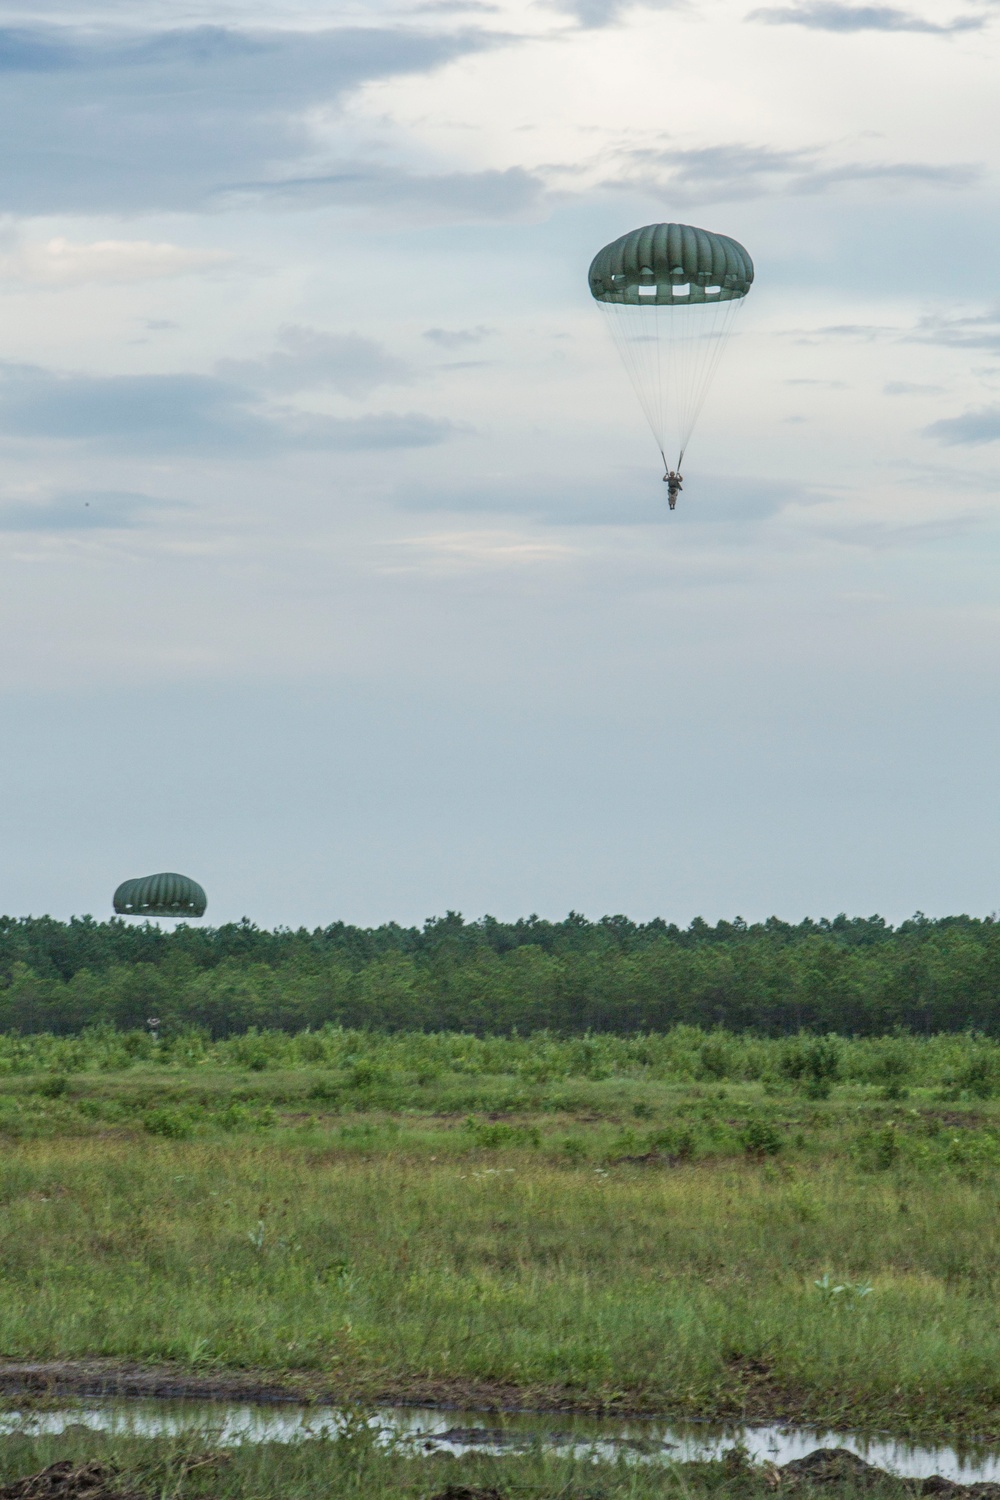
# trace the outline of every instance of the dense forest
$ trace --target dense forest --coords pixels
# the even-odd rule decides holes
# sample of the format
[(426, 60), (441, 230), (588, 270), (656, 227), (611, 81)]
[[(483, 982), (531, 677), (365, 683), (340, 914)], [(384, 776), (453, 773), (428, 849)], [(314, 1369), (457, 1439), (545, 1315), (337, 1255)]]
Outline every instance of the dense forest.
[(659, 919), (640, 925), (620, 915), (590, 921), (574, 913), (558, 923), (531, 917), (507, 924), (488, 917), (470, 922), (451, 912), (422, 926), (361, 928), (338, 923), (315, 930), (260, 930), (248, 921), (216, 927), (180, 926), (173, 932), (120, 920), (0, 918), (0, 1031), (71, 1034), (98, 1023), (132, 1029), (157, 1016), (165, 1029), (199, 1027), (218, 1038), (263, 1026), (292, 1032), (329, 1023), (374, 1030), (463, 1031), (480, 1035), (604, 1032), (623, 1034), (661, 1032), (678, 1023), (780, 1036), (804, 1030), (871, 1037), (900, 1029), (920, 1033), (972, 1030), (1000, 1037), (1000, 921), (959, 916), (932, 920), (920, 914), (894, 928), (878, 916), (789, 923), (695, 922), (683, 929)]

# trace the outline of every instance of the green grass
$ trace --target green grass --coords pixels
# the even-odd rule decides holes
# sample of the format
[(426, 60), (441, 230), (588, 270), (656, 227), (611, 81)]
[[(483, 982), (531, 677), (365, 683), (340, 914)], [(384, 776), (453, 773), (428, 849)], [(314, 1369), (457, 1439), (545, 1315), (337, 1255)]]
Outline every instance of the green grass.
[[(308, 1388), (356, 1398), (514, 1395), (531, 1402), (695, 1416), (803, 1419), (923, 1434), (1000, 1432), (1000, 1107), (975, 1069), (977, 1039), (890, 1040), (910, 1058), (905, 1073), (886, 1071), (874, 1044), (844, 1044), (835, 1064), (781, 1069), (760, 1042), (767, 1068), (746, 1078), (747, 1043), (702, 1036), (646, 1039), (653, 1061), (639, 1059), (637, 1041), (478, 1043), (467, 1037), (376, 1039), (341, 1033), (318, 1038), (252, 1038), (208, 1048), (191, 1037), (165, 1061), (145, 1037), (123, 1069), (124, 1039), (32, 1040), (0, 1082), (0, 1357), (175, 1361), (198, 1370), (285, 1372)], [(732, 1046), (729, 1075), (682, 1079), (662, 1060), (696, 1048)], [(846, 1066), (851, 1047), (867, 1047), (868, 1077)]]
[[(226, 1452), (212, 1451), (210, 1434), (196, 1431), (172, 1441), (100, 1436), (76, 1430), (58, 1437), (16, 1437), (0, 1442), (0, 1483), (7, 1483), (67, 1458), (75, 1464), (99, 1462), (115, 1470), (114, 1489), (164, 1500), (315, 1500), (315, 1496), (356, 1497), (360, 1500), (424, 1500), (446, 1494), (448, 1486), (466, 1486), (495, 1491), (511, 1500), (768, 1500), (775, 1493), (766, 1469), (743, 1462), (738, 1449), (727, 1460), (679, 1465), (668, 1462), (595, 1461), (588, 1456), (536, 1450), (496, 1457), (483, 1454), (417, 1456), (404, 1445), (386, 1449), (376, 1444), (359, 1418), (333, 1439), (240, 1445)], [(909, 1500), (914, 1487), (887, 1477), (872, 1489), (860, 1490), (848, 1483), (793, 1490), (801, 1498), (822, 1494), (846, 1500)]]

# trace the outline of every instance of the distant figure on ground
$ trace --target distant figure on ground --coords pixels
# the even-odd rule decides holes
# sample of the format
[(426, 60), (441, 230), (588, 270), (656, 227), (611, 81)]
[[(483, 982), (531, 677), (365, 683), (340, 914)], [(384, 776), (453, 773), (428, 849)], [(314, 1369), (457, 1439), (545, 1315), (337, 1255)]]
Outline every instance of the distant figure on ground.
[(663, 482), (667, 483), (668, 487), (668, 500), (670, 510), (675, 510), (677, 497), (682, 489), (682, 476), (673, 470), (669, 470), (663, 477)]

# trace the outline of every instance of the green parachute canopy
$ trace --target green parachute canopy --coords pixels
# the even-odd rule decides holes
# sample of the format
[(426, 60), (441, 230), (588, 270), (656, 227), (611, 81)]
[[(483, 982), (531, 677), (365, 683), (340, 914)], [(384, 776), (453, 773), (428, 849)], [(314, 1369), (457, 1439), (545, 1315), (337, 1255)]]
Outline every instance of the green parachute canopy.
[(730, 237), (687, 225), (662, 222), (636, 229), (605, 246), (592, 260), (589, 272), (590, 292), (602, 309), (667, 467), (667, 452), (680, 454), (675, 464), (678, 470), (731, 330), (735, 315), (754, 280), (753, 262), (743, 246)]
[(207, 898), (204, 889), (196, 882), (180, 874), (169, 872), (125, 881), (115, 890), (113, 902), (115, 912), (122, 915), (181, 917), (201, 917), (206, 910)]
[(665, 223), (646, 226), (624, 235), (599, 251), (591, 264), (589, 278), (592, 295), (600, 302), (638, 305), (725, 301), (745, 297), (754, 279), (753, 264), (745, 248), (732, 238), (687, 225)]

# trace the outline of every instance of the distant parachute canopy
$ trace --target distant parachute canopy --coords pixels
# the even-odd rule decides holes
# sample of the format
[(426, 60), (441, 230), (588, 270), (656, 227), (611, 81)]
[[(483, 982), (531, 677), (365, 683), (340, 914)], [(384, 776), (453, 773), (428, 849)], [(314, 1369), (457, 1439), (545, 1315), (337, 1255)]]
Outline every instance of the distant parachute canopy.
[(167, 872), (125, 881), (115, 891), (113, 901), (116, 914), (136, 916), (200, 917), (204, 914), (207, 904), (206, 892), (198, 883), (180, 874)]
[(588, 272), (591, 293), (608, 317), (610, 328), (666, 464), (666, 452), (679, 452), (678, 469), (731, 329), (733, 320), (754, 279), (753, 263), (745, 248), (732, 238), (687, 225), (664, 223), (640, 227), (605, 246), (595, 257)]

